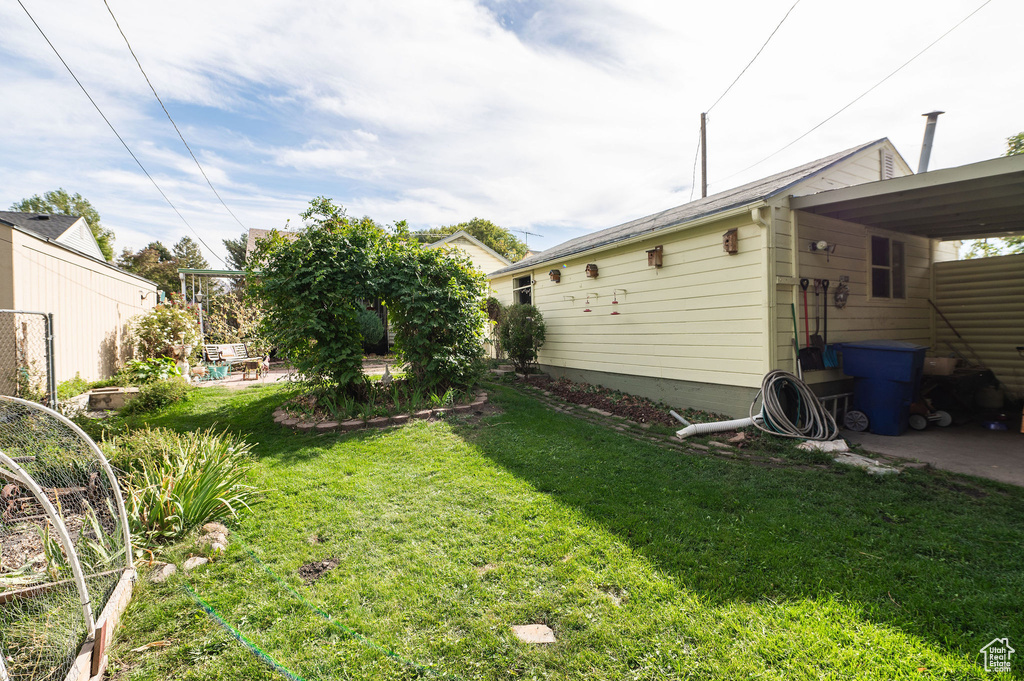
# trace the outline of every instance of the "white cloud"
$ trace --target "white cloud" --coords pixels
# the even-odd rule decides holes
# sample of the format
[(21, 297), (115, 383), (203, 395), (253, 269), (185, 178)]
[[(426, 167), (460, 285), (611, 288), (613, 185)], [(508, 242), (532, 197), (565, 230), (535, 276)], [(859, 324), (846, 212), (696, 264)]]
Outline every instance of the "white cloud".
[[(111, 3), (142, 62), (224, 199), (248, 226), (280, 226), (317, 193), (332, 196), (356, 214), (429, 226), (478, 217), (545, 234), (544, 245), (684, 202), (688, 199), (698, 118), (746, 64), (790, 5), (790, 0), (699, 5), (651, 0), (549, 3), (511, 0), (377, 3), (328, 1), (288, 4), (257, 0), (251, 2)], [(887, 135), (915, 167), (926, 110), (942, 109), (932, 167), (956, 165), (999, 155), (1005, 138), (1021, 128), (1016, 47), (999, 36), (1017, 20), (1013, 3), (993, 3), (898, 75), (814, 134), (760, 166), (731, 177), (790, 141), (867, 89), (976, 7), (980, 0), (863, 0), (857, 3), (801, 3), (737, 86), (710, 114), (708, 147), (712, 192)], [(61, 185), (89, 197), (118, 235), (118, 245), (140, 246), (154, 237), (173, 242), (189, 232), (135, 167), (17, 6), (0, 6), (0, 77), (18, 97), (0, 110), (0, 146), (6, 151), (0, 178), (8, 202)], [(102, 4), (36, 0), (29, 8), (164, 190), (215, 249), (241, 229), (214, 197), (154, 101)]]

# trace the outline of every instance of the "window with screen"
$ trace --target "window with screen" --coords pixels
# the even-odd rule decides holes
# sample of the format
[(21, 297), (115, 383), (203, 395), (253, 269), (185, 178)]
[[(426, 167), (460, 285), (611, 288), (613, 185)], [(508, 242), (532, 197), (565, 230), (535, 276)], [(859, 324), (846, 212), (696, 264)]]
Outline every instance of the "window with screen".
[(871, 274), (871, 298), (905, 299), (906, 293), (905, 243), (884, 237), (871, 235), (870, 240)]
[(529, 275), (513, 279), (513, 297), (514, 303), (521, 304), (532, 304), (532, 276)]

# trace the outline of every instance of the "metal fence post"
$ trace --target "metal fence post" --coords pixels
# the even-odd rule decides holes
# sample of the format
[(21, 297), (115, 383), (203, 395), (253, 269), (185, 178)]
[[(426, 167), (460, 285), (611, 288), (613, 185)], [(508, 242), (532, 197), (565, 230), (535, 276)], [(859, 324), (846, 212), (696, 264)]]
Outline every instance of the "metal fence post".
[(46, 326), (45, 333), (46, 343), (47, 384), (49, 395), (49, 404), (50, 408), (55, 410), (59, 409), (57, 391), (57, 384), (55, 366), (54, 337), (55, 339), (54, 320), (53, 313), (47, 313), (45, 318)]

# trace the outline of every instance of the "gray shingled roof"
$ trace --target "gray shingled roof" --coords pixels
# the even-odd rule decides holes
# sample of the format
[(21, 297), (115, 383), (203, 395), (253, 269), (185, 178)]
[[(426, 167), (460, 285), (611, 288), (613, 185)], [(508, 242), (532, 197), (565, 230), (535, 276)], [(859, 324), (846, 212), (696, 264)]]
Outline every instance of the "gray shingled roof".
[(32, 213), (0, 211), (0, 221), (13, 225), (42, 238), (55, 240), (63, 234), (76, 222), (80, 219), (79, 217), (53, 214), (52, 215)]
[(596, 248), (650, 233), (762, 200), (784, 191), (801, 181), (867, 148), (884, 141), (883, 138), (826, 157), (768, 177), (676, 207), (613, 227), (575, 238), (491, 273), (490, 277), (529, 268), (538, 264), (560, 259)]

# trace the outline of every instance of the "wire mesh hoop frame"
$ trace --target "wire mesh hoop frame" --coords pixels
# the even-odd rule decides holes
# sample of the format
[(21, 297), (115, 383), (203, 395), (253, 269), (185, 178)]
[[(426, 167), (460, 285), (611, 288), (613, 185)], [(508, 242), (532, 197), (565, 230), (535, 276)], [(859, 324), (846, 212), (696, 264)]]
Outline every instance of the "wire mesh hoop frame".
[(85, 444), (103, 469), (114, 494), (116, 509), (122, 523), (124, 544), (126, 553), (125, 562), (130, 568), (134, 563), (132, 549), (130, 528), (121, 490), (117, 478), (107, 460), (97, 445), (79, 426), (62, 414), (46, 406), (19, 398), (0, 395), (0, 402), (6, 402), (18, 404), (33, 410), (39, 411), (57, 420), (74, 432)]
[(91, 636), (95, 629), (95, 622), (93, 617), (88, 589), (77, 553), (61, 516), (54, 507), (44, 492), (20, 465), (5, 453), (0, 450), (0, 465), (8, 469), (1, 471), (16, 479), (30, 490), (37, 501), (42, 507), (49, 520), (53, 524), (66, 554), (80, 598), (87, 635)]

